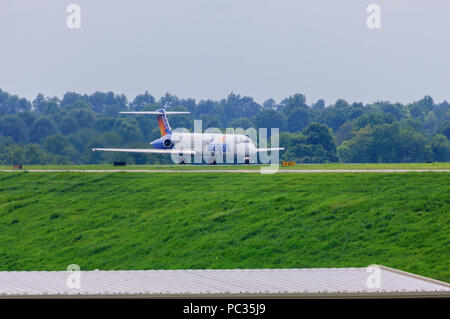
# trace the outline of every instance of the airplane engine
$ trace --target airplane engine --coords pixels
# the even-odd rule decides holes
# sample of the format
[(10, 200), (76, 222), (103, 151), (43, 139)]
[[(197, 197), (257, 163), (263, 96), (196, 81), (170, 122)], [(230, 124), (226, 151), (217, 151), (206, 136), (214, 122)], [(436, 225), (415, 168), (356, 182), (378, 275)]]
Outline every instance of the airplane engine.
[(163, 141), (163, 146), (166, 148), (171, 148), (173, 147), (173, 143), (171, 139), (169, 138), (165, 138)]

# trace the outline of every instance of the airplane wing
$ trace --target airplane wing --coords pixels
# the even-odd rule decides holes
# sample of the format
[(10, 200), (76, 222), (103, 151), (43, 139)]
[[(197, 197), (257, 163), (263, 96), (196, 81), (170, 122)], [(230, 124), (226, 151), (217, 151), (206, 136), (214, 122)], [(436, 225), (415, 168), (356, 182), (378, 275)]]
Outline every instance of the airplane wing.
[(92, 148), (92, 151), (99, 151), (120, 152), (126, 152), (143, 153), (164, 154), (179, 154), (194, 155), (197, 153), (196, 152), (192, 150), (172, 149), (163, 150), (161, 149), (124, 149), (104, 148)]
[(258, 148), (257, 147), (256, 152), (260, 152), (275, 151), (281, 151), (285, 149), (283, 148)]

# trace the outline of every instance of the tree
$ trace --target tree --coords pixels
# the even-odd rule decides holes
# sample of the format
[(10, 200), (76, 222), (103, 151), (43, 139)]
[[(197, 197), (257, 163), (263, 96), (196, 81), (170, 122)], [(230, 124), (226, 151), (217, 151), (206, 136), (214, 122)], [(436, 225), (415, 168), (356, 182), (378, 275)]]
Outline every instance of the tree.
[(24, 147), (24, 153), (22, 163), (27, 164), (46, 164), (54, 162), (53, 157), (42, 150), (38, 145), (34, 144), (29, 144)]
[[(148, 147), (148, 141), (161, 136), (155, 117), (149, 116), (132, 117), (120, 115), (119, 111), (126, 109), (153, 110), (163, 107), (173, 110), (187, 110), (193, 113), (169, 118), (172, 128), (184, 127), (193, 130), (193, 119), (203, 119), (203, 128), (214, 127), (222, 129), (226, 127), (245, 128), (280, 128), (281, 145), (287, 149), (281, 154), (284, 158), (306, 163), (322, 163), (336, 160), (336, 143), (329, 127), (335, 132), (339, 148), (337, 152), (343, 161), (374, 162), (409, 162), (448, 160), (447, 152), (450, 135), (450, 104), (445, 101), (436, 105), (430, 95), (407, 105), (399, 103), (393, 104), (388, 101), (377, 101), (371, 104), (349, 103), (341, 99), (326, 109), (324, 100), (319, 100), (308, 108), (304, 94), (295, 94), (285, 99), (278, 105), (271, 97), (261, 106), (250, 97), (232, 93), (222, 100), (202, 100), (197, 104), (193, 98), (181, 99), (167, 92), (158, 102), (148, 92), (138, 95), (129, 103), (125, 95), (98, 91), (90, 95), (71, 92), (66, 92), (61, 100), (56, 97), (46, 97), (40, 92), (31, 104), (27, 99), (0, 90), (0, 162), (16, 160), (26, 161), (26, 143), (33, 142), (39, 145), (28, 148), (28, 152), (35, 150), (40, 155), (32, 160), (51, 163), (68, 162), (79, 163), (93, 161), (110, 161), (118, 159), (134, 162), (169, 163), (167, 156), (157, 156), (116, 154), (92, 155), (88, 145), (97, 141), (105, 146), (128, 147)], [(327, 130), (320, 131), (315, 124), (320, 122)], [(329, 136), (324, 139), (315, 139), (322, 133)]]
[(32, 103), (32, 110), (37, 113), (46, 114), (50, 114), (58, 112), (59, 108), (59, 100), (56, 98), (45, 98), (43, 94), (39, 93)]
[(439, 104), (434, 106), (433, 110), (437, 117), (439, 121), (439, 124), (441, 124), (446, 121), (449, 120), (450, 120), (450, 105), (445, 99), (443, 102)]
[(61, 101), (61, 107), (66, 107), (72, 105), (73, 105), (78, 102), (80, 102), (84, 104), (89, 105), (89, 98), (87, 94), (82, 95), (75, 92), (67, 92), (63, 95), (63, 99)]
[(64, 149), (68, 146), (70, 145), (68, 138), (60, 134), (56, 134), (56, 135), (49, 136), (44, 139), (43, 144), (45, 150), (49, 152), (54, 154), (63, 155), (64, 153)]
[(201, 117), (202, 123), (202, 129), (204, 130), (208, 128), (218, 128), (220, 129), (222, 127), (220, 117), (217, 115), (204, 115)]
[[(112, 130), (114, 127), (115, 121), (117, 121), (113, 118), (109, 117), (104, 116), (106, 117), (101, 117), (97, 119), (94, 123), (92, 127), (93, 127), (99, 132), (104, 132)], [(147, 117), (146, 119), (150, 121), (149, 117), (148, 119)], [(143, 118), (145, 117), (140, 117)]]
[(345, 108), (349, 106), (349, 104), (346, 100), (342, 99), (338, 99), (335, 104), (334, 107), (340, 109)]
[(65, 115), (59, 123), (59, 129), (63, 135), (64, 134), (67, 135), (74, 132), (78, 131), (79, 127), (77, 119), (74, 116), (70, 115)]
[(281, 110), (287, 115), (289, 115), (294, 108), (303, 107), (307, 107), (306, 103), (306, 99), (305, 95), (301, 94), (296, 94), (294, 95), (289, 97), (281, 101)]
[[(90, 151), (89, 147), (90, 145), (89, 143), (95, 139), (98, 135), (98, 134), (99, 133), (92, 129), (81, 129), (78, 131), (73, 135), (69, 137), (70, 143), (80, 152)], [(101, 145), (95, 145), (92, 147), (101, 147)]]
[(115, 103), (114, 98), (114, 94), (111, 92), (106, 93), (97, 91), (88, 97), (88, 102), (91, 106), (91, 108), (94, 112), (99, 113), (103, 113), (108, 105), (114, 105)]
[(429, 96), (425, 96), (422, 100), (417, 101), (409, 105), (408, 105), (410, 113), (413, 118), (417, 118), (423, 121), (426, 115), (433, 109), (434, 103), (433, 99)]
[(10, 137), (6, 137), (0, 134), (0, 151), (3, 148), (8, 147), (15, 144), (14, 140)]
[(93, 139), (83, 148), (83, 152), (81, 161), (84, 163), (95, 164), (97, 164), (105, 161), (105, 156), (107, 155), (103, 152), (92, 152), (91, 149), (97, 147), (105, 147), (106, 145), (101, 144), (100, 140), (94, 139)]
[(449, 141), (450, 139), (450, 120), (448, 120), (445, 122), (439, 127), (438, 132), (439, 133), (444, 135)]
[(201, 100), (198, 104), (195, 110), (195, 115), (199, 117), (202, 115), (209, 114), (219, 114), (222, 112), (221, 107), (217, 102), (210, 100)]
[(387, 102), (380, 104), (381, 108), (381, 112), (388, 113), (392, 114), (395, 118), (398, 121), (402, 120), (402, 119), (407, 117), (407, 108), (403, 105), (399, 103), (395, 104), (391, 104)]
[(317, 102), (312, 105), (312, 109), (317, 110), (319, 110), (320, 111), (325, 109), (325, 101), (323, 99), (319, 99)]
[(132, 142), (135, 141), (139, 141), (143, 140), (143, 136), (141, 132), (138, 127), (136, 122), (132, 123), (129, 119), (128, 121), (122, 119), (118, 119), (115, 124), (115, 130), (116, 128), (118, 134), (126, 141)]
[(328, 107), (322, 112), (321, 113), (319, 118), (318, 121), (325, 124), (329, 127), (336, 131), (348, 120), (345, 115), (344, 111), (343, 110), (339, 110), (334, 107)]
[[(107, 132), (100, 135), (96, 140), (100, 143), (97, 145), (106, 145), (118, 147), (123, 144), (124, 141), (122, 137), (116, 132)], [(94, 147), (98, 147), (100, 146), (96, 146)]]
[(264, 109), (259, 112), (256, 116), (253, 121), (256, 124), (257, 128), (267, 128), (267, 136), (269, 137), (271, 134), (271, 128), (277, 128), (281, 131), (284, 129), (286, 121), (286, 117), (283, 113), (270, 109)]
[(336, 141), (339, 146), (345, 141), (351, 139), (353, 136), (353, 127), (352, 122), (346, 122), (346, 123), (342, 125), (336, 133)]
[(238, 94), (230, 93), (226, 99), (222, 99), (220, 103), (223, 109), (225, 117), (226, 117), (227, 123), (232, 120), (236, 118), (243, 117), (251, 117), (259, 113), (261, 107), (258, 103), (254, 102), (252, 98), (248, 97), (242, 97)]
[(29, 102), (24, 98), (20, 98), (16, 95), (10, 95), (9, 93), (5, 92), (0, 89), (0, 117), (1, 115), (10, 114), (16, 114), (20, 112), (30, 111), (31, 109), (31, 103)]
[(12, 138), (17, 142), (26, 142), (28, 139), (28, 131), (26, 126), (23, 120), (19, 116), (15, 115), (7, 115), (2, 117), (0, 121), (0, 133), (4, 136), (8, 136)]
[(31, 103), (27, 100), (24, 98), (20, 98), (18, 101), (18, 106), (17, 111), (20, 112), (27, 112), (31, 111)]
[(309, 109), (306, 107), (295, 107), (290, 113), (288, 117), (288, 130), (291, 132), (295, 132), (300, 131), (307, 127), (309, 125), (310, 121), (310, 116)]
[(434, 105), (434, 102), (431, 96), (427, 95), (424, 98), (418, 102), (419, 105), (425, 108), (428, 112), (432, 110)]
[[(323, 163), (336, 162), (338, 158), (337, 159), (336, 149), (327, 145), (330, 143), (328, 133), (330, 133), (329, 129), (323, 130), (323, 127), (317, 127), (315, 122), (301, 133), (290, 133), (284, 132), (280, 133), (280, 145), (286, 148), (285, 152), (282, 153), (282, 160), (295, 161), (299, 163)], [(312, 136), (317, 134), (324, 135), (324, 138), (316, 138)], [(333, 139), (332, 135), (330, 139)], [(326, 149), (331, 149), (331, 151)]]
[(32, 103), (32, 110), (38, 113), (43, 113), (47, 105), (47, 102), (43, 94), (41, 93), (39, 93)]
[(164, 96), (160, 98), (159, 104), (164, 108), (168, 108), (167, 109), (171, 107), (180, 105), (180, 99), (175, 95), (173, 95), (167, 92)]
[(238, 128), (247, 129), (251, 127), (254, 127), (254, 125), (251, 120), (250, 120), (247, 118), (239, 118), (234, 120), (230, 123), (230, 127), (233, 128)]
[(450, 160), (450, 144), (448, 140), (444, 135), (440, 134), (437, 134), (433, 137), (431, 146), (433, 154), (433, 160), (439, 162), (449, 162)]
[(11, 95), (6, 92), (4, 92), (0, 90), (0, 115), (7, 114), (16, 114), (23, 111), (29, 111), (31, 108), (30, 103), (25, 99), (21, 98), (21, 99), (16, 95)]
[(25, 157), (25, 153), (23, 148), (15, 144), (0, 149), (0, 162), (4, 165), (17, 164), (24, 163)]
[(29, 127), (33, 124), (37, 117), (33, 112), (29, 111), (25, 111), (17, 114), (23, 121), (27, 127)]
[(306, 138), (306, 143), (314, 145), (320, 145), (325, 152), (322, 156), (326, 158), (327, 161), (332, 162), (337, 162), (338, 160), (336, 146), (336, 142), (334, 137), (330, 128), (323, 124), (317, 123), (311, 123), (303, 132)]
[(278, 105), (277, 105), (275, 100), (272, 98), (267, 99), (264, 103), (263, 101), (263, 108), (276, 109), (277, 109)]
[[(192, 129), (193, 127), (193, 119), (191, 115), (192, 114), (181, 114), (174, 116), (170, 117), (170, 125), (172, 130), (174, 130), (178, 128)], [(180, 105), (180, 106), (174, 107), (170, 110), (177, 111), (187, 111), (186, 107)], [(155, 116), (152, 120), (156, 123), (155, 118)], [(220, 116), (216, 115), (219, 119), (220, 121)], [(156, 124), (153, 124), (153, 126), (156, 125)]]
[(95, 120), (95, 115), (91, 110), (85, 109), (76, 109), (69, 112), (68, 116), (71, 116), (75, 118), (79, 127), (82, 128), (92, 127), (93, 124)]
[(351, 163), (368, 163), (373, 162), (372, 155), (369, 151), (371, 140), (371, 130), (373, 129), (367, 126), (354, 133), (354, 137), (350, 140), (344, 141), (338, 149), (339, 158), (342, 162)]
[(197, 106), (195, 99), (189, 98), (187, 99), (182, 99), (180, 103), (180, 106), (184, 107), (186, 109), (190, 112), (192, 113), (196, 111), (195, 110)]
[(356, 128), (360, 129), (361, 128), (366, 126), (369, 125), (373, 127), (382, 124), (387, 123), (391, 123), (395, 120), (393, 115), (380, 112), (369, 112), (371, 113), (366, 113), (359, 117), (356, 121)]
[(7, 114), (13, 114), (13, 110), (10, 107), (9, 99), (9, 95), (7, 92), (3, 91), (0, 88), (0, 116)]
[(423, 162), (431, 160), (433, 156), (430, 144), (425, 137), (408, 126), (402, 126), (397, 123), (391, 124), (384, 124), (374, 127), (367, 126), (354, 133), (354, 137), (350, 140), (344, 142), (338, 150), (341, 160), (345, 162), (366, 163), (390, 163), (413, 162)]
[(56, 134), (58, 132), (57, 131), (53, 122), (53, 121), (46, 117), (42, 117), (37, 120), (36, 121), (33, 125), (30, 134), (30, 138), (32, 142), (38, 142), (42, 139), (50, 135)]
[(434, 112), (432, 111), (428, 113), (428, 114), (425, 118), (423, 127), (426, 133), (427, 133), (430, 135), (431, 135), (435, 134), (438, 128), (439, 123), (437, 118)]

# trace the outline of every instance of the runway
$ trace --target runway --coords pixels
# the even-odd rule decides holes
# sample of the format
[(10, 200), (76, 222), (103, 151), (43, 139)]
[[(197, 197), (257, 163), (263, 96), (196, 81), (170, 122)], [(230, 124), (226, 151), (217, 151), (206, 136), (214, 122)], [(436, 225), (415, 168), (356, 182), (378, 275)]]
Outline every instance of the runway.
[[(60, 169), (39, 169), (21, 170), (3, 169), (5, 170), (0, 170), (0, 172), (9, 172), (52, 173), (66, 172), (81, 173), (119, 173), (123, 172), (130, 173), (257, 173), (261, 173), (261, 169), (235, 169), (237, 170), (229, 169), (225, 170), (221, 169), (193, 169), (179, 170), (175, 169), (171, 170), (162, 170), (158, 169), (152, 170), (132, 170), (122, 169), (100, 170), (89, 170), (67, 169), (68, 170)], [(323, 169), (311, 170), (281, 169), (274, 172), (279, 173), (296, 173), (300, 174), (305, 173), (408, 173), (415, 172), (420, 173), (427, 172), (450, 173), (450, 169), (374, 169), (368, 169), (364, 170), (352, 169), (337, 169), (333, 170), (331, 169), (327, 170)]]

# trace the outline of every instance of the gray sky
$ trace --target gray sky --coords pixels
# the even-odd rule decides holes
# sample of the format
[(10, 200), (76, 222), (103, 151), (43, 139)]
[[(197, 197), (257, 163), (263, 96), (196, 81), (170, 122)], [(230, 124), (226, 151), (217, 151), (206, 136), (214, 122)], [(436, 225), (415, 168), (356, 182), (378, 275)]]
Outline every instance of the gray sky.
[[(309, 103), (323, 97), (330, 104), (340, 97), (352, 101), (370, 102), (378, 99), (405, 102), (416, 100), (429, 93), (437, 101), (450, 100), (450, 1), (446, 0), (236, 0), (69, 0), (1, 0), (0, 5), (0, 89), (32, 99), (40, 92), (48, 96), (61, 96), (66, 91), (89, 93), (99, 90), (126, 94), (129, 99), (146, 90), (158, 98), (167, 91), (180, 97), (208, 98), (219, 99), (231, 92), (252, 96), (259, 103), (272, 96), (276, 101), (295, 93), (304, 93)], [(366, 26), (367, 6), (373, 2), (381, 6), (381, 29), (370, 29)], [(81, 5), (81, 29), (68, 29), (66, 6), (72, 3)]]

